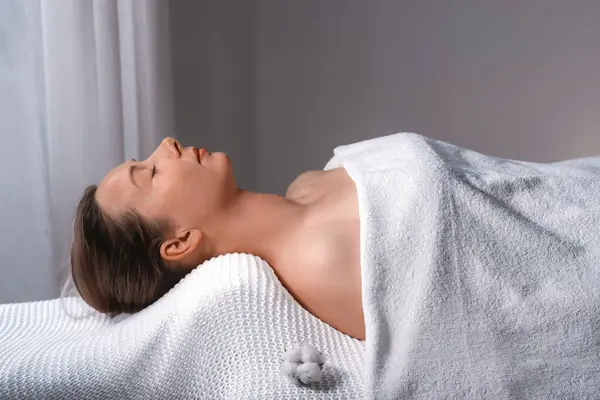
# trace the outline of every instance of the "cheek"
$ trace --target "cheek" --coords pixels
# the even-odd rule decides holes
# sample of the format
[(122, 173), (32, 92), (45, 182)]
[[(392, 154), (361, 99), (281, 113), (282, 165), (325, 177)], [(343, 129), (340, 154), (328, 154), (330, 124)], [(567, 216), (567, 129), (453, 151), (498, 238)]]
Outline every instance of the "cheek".
[(156, 217), (163, 218), (166, 216), (172, 216), (173, 211), (181, 207), (180, 203), (182, 199), (181, 193), (179, 193), (182, 184), (180, 183), (175, 175), (162, 174), (159, 178), (158, 176), (150, 192), (146, 198), (144, 204), (144, 210), (146, 214)]
[(181, 165), (164, 173), (153, 188), (149, 201), (152, 213), (156, 215), (167, 216), (175, 222), (192, 218), (196, 220), (217, 210), (224, 201), (227, 183), (227, 179), (221, 172), (193, 165)]
[(193, 210), (203, 206), (204, 199), (201, 181), (206, 180), (196, 171), (190, 169), (179, 174), (174, 174), (165, 179), (164, 183), (157, 194), (158, 200), (164, 210), (166, 210), (173, 215), (180, 214), (187, 214)]

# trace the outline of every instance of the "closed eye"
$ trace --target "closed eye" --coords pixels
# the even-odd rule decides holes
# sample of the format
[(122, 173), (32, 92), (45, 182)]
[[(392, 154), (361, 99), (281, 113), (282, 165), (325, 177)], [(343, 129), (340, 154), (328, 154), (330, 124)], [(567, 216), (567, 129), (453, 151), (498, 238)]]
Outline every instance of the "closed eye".
[(152, 179), (154, 177), (157, 171), (156, 170), (156, 165), (153, 165), (151, 175)]

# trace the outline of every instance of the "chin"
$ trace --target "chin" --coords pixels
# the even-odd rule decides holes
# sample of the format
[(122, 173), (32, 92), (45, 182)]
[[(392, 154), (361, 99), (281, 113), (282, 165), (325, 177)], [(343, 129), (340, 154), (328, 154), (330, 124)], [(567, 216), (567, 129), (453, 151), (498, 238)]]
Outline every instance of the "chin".
[(231, 160), (229, 156), (225, 153), (219, 152), (214, 152), (216, 153), (211, 153), (211, 158), (220, 165), (226, 166), (229, 169), (231, 169)]
[(233, 175), (233, 168), (231, 160), (229, 156), (225, 153), (219, 152), (214, 152), (216, 153), (211, 153), (210, 158), (211, 156), (211, 161), (214, 167), (215, 168), (223, 172), (227, 175)]

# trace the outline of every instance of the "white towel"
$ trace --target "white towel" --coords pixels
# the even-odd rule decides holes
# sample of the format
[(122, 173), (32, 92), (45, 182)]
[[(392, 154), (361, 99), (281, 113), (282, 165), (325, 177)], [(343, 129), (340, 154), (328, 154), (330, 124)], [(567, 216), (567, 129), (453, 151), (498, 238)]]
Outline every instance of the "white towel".
[[(80, 299), (71, 298), (29, 303), (0, 305), (0, 399), (299, 399), (362, 399), (362, 357), (364, 344), (340, 333), (312, 316), (298, 305), (281, 285), (270, 267), (256, 256), (233, 254), (216, 258), (205, 263), (191, 273), (159, 301), (139, 313), (110, 319), (98, 314), (78, 320), (66, 314), (60, 302), (72, 313), (77, 313), (83, 303)], [(299, 342), (309, 342), (326, 355), (327, 361), (323, 369), (322, 382), (310, 387), (293, 386), (280, 369), (287, 349)]]
[(549, 164), (529, 163), (495, 158), (413, 134), (397, 134), (337, 148), (326, 169), (344, 166), (357, 186), (361, 224), (361, 252), (363, 303), (366, 321), (365, 396), (374, 399), (600, 399), (600, 157)]

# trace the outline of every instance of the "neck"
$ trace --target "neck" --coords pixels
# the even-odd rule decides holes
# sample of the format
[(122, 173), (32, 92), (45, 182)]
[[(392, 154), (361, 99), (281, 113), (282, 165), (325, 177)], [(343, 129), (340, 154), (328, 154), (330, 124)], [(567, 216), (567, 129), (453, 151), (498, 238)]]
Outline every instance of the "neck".
[(213, 242), (213, 250), (216, 255), (236, 252), (252, 254), (262, 258), (269, 263), (273, 263), (279, 249), (283, 248), (283, 244), (291, 237), (300, 224), (305, 207), (280, 196), (269, 194), (256, 193), (239, 190), (237, 195), (227, 208), (224, 214), (219, 217), (219, 221), (211, 235), (218, 239)]

